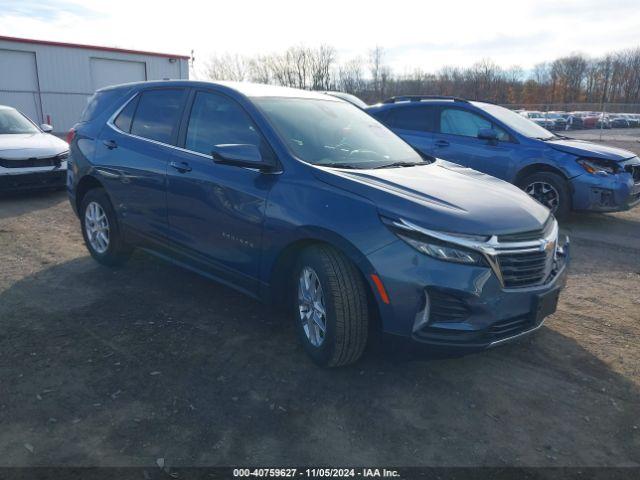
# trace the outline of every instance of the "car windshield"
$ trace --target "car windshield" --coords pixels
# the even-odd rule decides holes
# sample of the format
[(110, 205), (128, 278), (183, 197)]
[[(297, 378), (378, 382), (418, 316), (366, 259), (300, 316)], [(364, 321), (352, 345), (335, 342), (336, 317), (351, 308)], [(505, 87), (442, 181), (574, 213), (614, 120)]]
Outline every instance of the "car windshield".
[(0, 109), (0, 134), (23, 134), (38, 133), (39, 131), (26, 117), (17, 111), (12, 109)]
[(488, 113), (518, 133), (527, 137), (531, 138), (547, 140), (555, 138), (554, 134), (526, 118), (506, 108), (495, 105), (483, 103), (475, 103), (476, 106)]
[(411, 147), (389, 130), (366, 113), (354, 106), (344, 102), (329, 100), (278, 97), (263, 97), (254, 100), (291, 150), (301, 160), (315, 165), (342, 168), (376, 168), (386, 166), (398, 166), (429, 162), (423, 159)]

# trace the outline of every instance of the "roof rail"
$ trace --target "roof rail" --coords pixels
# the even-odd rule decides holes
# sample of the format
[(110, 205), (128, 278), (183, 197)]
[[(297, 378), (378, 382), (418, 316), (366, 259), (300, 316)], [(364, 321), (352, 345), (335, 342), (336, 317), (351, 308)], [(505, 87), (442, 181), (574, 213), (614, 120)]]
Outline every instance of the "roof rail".
[(399, 96), (394, 96), (387, 99), (382, 102), (386, 104), (391, 103), (402, 102), (400, 101), (418, 102), (424, 100), (451, 100), (455, 102), (459, 102), (470, 103), (466, 99), (459, 97), (452, 96), (434, 95), (403, 95)]

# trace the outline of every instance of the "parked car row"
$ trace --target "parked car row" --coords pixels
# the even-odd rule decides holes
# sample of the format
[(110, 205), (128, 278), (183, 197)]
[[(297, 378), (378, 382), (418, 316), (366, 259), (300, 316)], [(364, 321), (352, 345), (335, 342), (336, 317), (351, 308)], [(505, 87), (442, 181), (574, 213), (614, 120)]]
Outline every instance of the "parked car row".
[(571, 112), (553, 111), (544, 111), (516, 110), (517, 113), (548, 130), (554, 131), (605, 128), (633, 128), (640, 127), (640, 114), (626, 113), (609, 113), (586, 111), (575, 111)]

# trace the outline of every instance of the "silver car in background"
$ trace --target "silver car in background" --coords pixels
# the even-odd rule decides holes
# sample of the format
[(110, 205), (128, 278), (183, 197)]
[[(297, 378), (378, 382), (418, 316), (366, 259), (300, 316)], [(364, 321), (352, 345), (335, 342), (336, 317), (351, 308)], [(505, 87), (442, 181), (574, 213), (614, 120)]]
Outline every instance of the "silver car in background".
[(49, 133), (53, 128), (49, 125), (44, 124), (40, 127), (19, 111), (11, 107), (0, 105), (0, 193), (21, 190), (48, 188), (59, 188), (66, 185), (66, 176), (68, 152), (68, 144), (64, 141)]

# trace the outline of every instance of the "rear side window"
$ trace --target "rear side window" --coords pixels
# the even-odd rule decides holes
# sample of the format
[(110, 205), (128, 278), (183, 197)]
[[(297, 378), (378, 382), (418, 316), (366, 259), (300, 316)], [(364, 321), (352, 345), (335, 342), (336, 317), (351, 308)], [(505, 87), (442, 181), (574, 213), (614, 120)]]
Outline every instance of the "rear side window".
[(124, 93), (121, 89), (113, 89), (111, 90), (100, 91), (93, 94), (88, 100), (88, 102), (83, 111), (80, 118), (80, 122), (87, 122), (92, 120), (118, 100)]
[(130, 101), (120, 113), (116, 119), (114, 123), (121, 131), (129, 133), (131, 129), (132, 120), (139, 100), (139, 96), (137, 96)]
[(138, 102), (137, 108), (133, 117), (130, 130), (131, 134), (137, 135), (145, 138), (165, 143), (170, 143), (174, 130), (178, 123), (182, 108), (184, 92), (182, 89), (159, 89), (157, 90), (150, 90), (143, 92)]
[(398, 108), (391, 110), (388, 119), (389, 124), (394, 128), (415, 131), (430, 132), (434, 131), (433, 111), (427, 107), (420, 107), (408, 106), (410, 107)]

